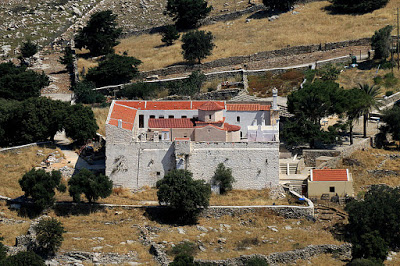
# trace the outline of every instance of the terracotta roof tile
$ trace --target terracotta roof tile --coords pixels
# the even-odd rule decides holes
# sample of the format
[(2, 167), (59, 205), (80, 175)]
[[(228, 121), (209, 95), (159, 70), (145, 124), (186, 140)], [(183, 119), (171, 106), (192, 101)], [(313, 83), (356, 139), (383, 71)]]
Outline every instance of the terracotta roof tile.
[(345, 169), (312, 169), (312, 181), (348, 181), (347, 170)]
[(236, 104), (227, 104), (227, 111), (261, 111), (270, 110), (271, 106), (270, 105), (252, 104), (238, 104), (234, 103)]
[(160, 119), (150, 118), (148, 122), (148, 127), (151, 128), (193, 128), (194, 126), (193, 122), (188, 118), (176, 118)]
[[(133, 128), (133, 123), (130, 123), (122, 121), (122, 128), (128, 130), (132, 130)], [(108, 123), (108, 124), (118, 127), (118, 121), (117, 119), (113, 119), (111, 117)]]
[(200, 110), (207, 111), (214, 111), (223, 110), (224, 108), (223, 104), (222, 106), (216, 102), (210, 101), (203, 103), (198, 109)]
[(118, 120), (122, 120), (122, 125), (124, 129), (127, 129), (132, 130), (137, 110), (124, 106), (118, 104), (114, 104), (111, 115), (110, 114), (110, 119), (108, 123), (112, 125), (118, 126)]

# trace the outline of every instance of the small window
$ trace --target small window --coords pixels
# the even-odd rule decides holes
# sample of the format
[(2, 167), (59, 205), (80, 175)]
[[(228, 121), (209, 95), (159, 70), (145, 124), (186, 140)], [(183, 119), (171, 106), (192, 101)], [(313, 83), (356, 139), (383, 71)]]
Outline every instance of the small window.
[(139, 128), (144, 128), (144, 115), (139, 115)]
[(212, 115), (209, 115), (209, 119), (212, 119)]
[(169, 115), (168, 119), (169, 118), (174, 118), (174, 115)]
[(164, 117), (165, 116), (161, 115), (160, 114), (159, 119), (164, 119)]
[(240, 138), (243, 138), (243, 134), (241, 130), (240, 133)]
[(329, 191), (334, 193), (335, 191), (335, 187), (331, 187), (330, 186)]
[(159, 176), (161, 175), (161, 172), (158, 172), (156, 173), (158, 177)]
[(155, 115), (150, 115), (150, 119), (155, 119)]
[(184, 135), (184, 138), (187, 138), (187, 135)]
[(187, 116), (186, 115), (182, 115), (181, 118), (187, 118)]
[(240, 122), (240, 116), (237, 116), (237, 122)]

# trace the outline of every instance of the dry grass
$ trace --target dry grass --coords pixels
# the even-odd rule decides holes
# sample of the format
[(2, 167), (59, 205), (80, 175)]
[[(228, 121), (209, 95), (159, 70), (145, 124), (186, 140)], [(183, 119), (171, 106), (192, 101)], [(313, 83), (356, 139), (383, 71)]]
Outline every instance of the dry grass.
[[(61, 153), (62, 152), (58, 149), (38, 147), (31, 147), (13, 151), (0, 153), (0, 195), (1, 195), (13, 198), (16, 197), (21, 196), (23, 193), (19, 185), (18, 181), (23, 175), (25, 173), (40, 164), (40, 162), (47, 158), (47, 155), (57, 150)], [(37, 151), (42, 149), (44, 156), (37, 156)]]
[[(269, 22), (267, 18), (253, 19), (249, 23), (245, 23), (247, 15), (233, 21), (216, 23), (212, 25), (201, 27), (201, 30), (211, 31), (215, 37), (215, 48), (212, 55), (204, 61), (210, 61), (231, 56), (246, 55), (268, 50), (280, 49), (289, 46), (325, 43), (373, 36), (374, 31), (388, 24), (394, 24), (394, 9), (400, 4), (400, 0), (392, 0), (386, 7), (364, 15), (331, 15), (323, 9), (329, 5), (328, 1), (317, 2), (301, 5), (294, 11), (300, 12), (294, 16), (291, 12), (281, 14), (279, 19)], [(166, 47), (162, 46), (160, 35), (156, 34), (150, 34), (123, 39), (116, 48), (117, 52), (128, 51), (128, 54), (137, 57), (144, 62), (139, 70), (148, 70), (160, 68), (183, 61), (180, 40), (171, 46)]]
[(94, 114), (96, 121), (97, 124), (99, 128), (97, 131), (100, 134), (104, 136), (106, 135), (105, 132), (105, 125), (109, 110), (109, 107), (104, 108), (100, 108), (94, 107), (92, 110)]
[(393, 151), (388, 151), (380, 149), (369, 149), (364, 151), (357, 151), (352, 154), (350, 158), (354, 159), (361, 163), (360, 166), (348, 166), (341, 163), (338, 166), (338, 168), (348, 168), (353, 176), (353, 185), (356, 195), (362, 191), (366, 191), (370, 185), (377, 184), (386, 184), (390, 186), (400, 186), (400, 178), (397, 176), (390, 175), (379, 177), (375, 177), (371, 174), (367, 172), (367, 170), (380, 169), (389, 170), (400, 171), (400, 159), (395, 159), (393, 160), (389, 159), (379, 168), (377, 167), (387, 158), (383, 155), (395, 154), (399, 154), (399, 152)]
[(323, 255), (315, 256), (308, 260), (297, 260), (295, 264), (293, 265), (305, 266), (305, 265), (324, 266), (328, 265), (331, 266), (339, 266), (346, 265), (346, 262), (343, 262), (334, 258), (332, 255), (333, 254), (321, 254)]
[[(377, 75), (377, 68), (373, 68), (369, 70), (362, 70), (354, 68), (355, 69), (348, 69), (344, 71), (340, 74), (338, 79), (338, 83), (346, 89), (350, 89), (359, 86), (359, 84), (364, 84), (366, 83), (372, 85), (374, 84), (374, 78), (378, 75), (383, 77), (392, 71), (388, 69), (380, 69)], [(398, 86), (386, 87), (382, 84), (380, 96), (384, 96), (386, 91), (391, 91), (395, 92), (399, 91)], [(400, 71), (394, 68), (393, 72), (394, 76), (398, 79), (400, 78)]]

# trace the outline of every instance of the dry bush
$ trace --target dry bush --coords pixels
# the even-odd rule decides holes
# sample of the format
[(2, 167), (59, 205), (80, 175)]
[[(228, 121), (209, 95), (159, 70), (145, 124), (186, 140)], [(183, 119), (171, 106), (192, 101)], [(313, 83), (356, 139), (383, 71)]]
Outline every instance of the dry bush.
[(108, 115), (109, 111), (109, 107), (104, 108), (100, 108), (94, 107), (92, 110), (94, 114), (96, 121), (97, 124), (99, 128), (97, 131), (100, 134), (104, 136), (106, 135), (105, 129), (105, 125)]

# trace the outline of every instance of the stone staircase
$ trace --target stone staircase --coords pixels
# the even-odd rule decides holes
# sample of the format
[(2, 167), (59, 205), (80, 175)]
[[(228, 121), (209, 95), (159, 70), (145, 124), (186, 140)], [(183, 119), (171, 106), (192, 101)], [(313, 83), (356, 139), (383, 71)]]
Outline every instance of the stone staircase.
[(297, 173), (297, 166), (298, 166), (297, 162), (292, 162), (294, 163), (280, 163), (280, 173), (288, 175), (295, 174)]

